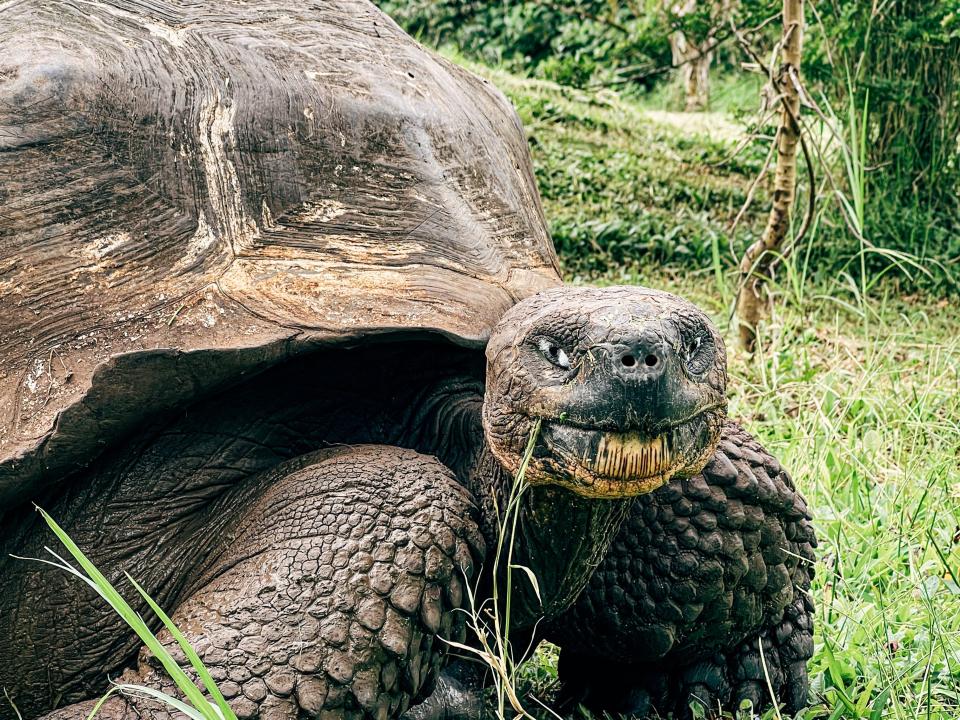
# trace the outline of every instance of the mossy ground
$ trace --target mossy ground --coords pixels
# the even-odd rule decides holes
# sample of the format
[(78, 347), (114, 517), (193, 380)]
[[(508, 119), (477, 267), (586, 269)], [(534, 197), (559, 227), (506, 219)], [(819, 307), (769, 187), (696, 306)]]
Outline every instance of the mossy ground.
[[(817, 605), (816, 655), (811, 665), (815, 705), (801, 717), (952, 720), (960, 716), (960, 312), (953, 301), (899, 293), (896, 279), (854, 281), (847, 273), (821, 274), (802, 248), (780, 266), (774, 290), (773, 314), (763, 329), (760, 354), (751, 359), (730, 347), (730, 411), (779, 456), (809, 500), (821, 541), (814, 595)], [(741, 138), (740, 126), (728, 112), (677, 117), (604, 91), (599, 96), (472, 66), (495, 82), (517, 106), (528, 132), (546, 212), (572, 282), (639, 283), (685, 295), (709, 311), (733, 346), (729, 317), (735, 292), (734, 253), (762, 227), (766, 205), (762, 191), (731, 245), (728, 230), (763, 159), (762, 147), (753, 144), (736, 160), (724, 164)], [(556, 649), (547, 647), (525, 666), (524, 677), (534, 693), (547, 692), (555, 677)], [(650, 262), (617, 263), (645, 243)]]

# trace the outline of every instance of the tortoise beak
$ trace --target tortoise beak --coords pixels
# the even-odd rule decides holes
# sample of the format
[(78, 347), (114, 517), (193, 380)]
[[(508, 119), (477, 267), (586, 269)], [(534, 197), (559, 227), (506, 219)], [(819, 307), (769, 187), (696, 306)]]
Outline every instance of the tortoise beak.
[(532, 483), (558, 483), (583, 496), (610, 499), (631, 497), (653, 491), (679, 473), (690, 474), (699, 471), (712, 453), (716, 443), (715, 428), (722, 413), (717, 407), (709, 407), (691, 417), (676, 424), (661, 425), (656, 432), (648, 433), (631, 430), (626, 432), (579, 426), (555, 420), (544, 420), (529, 477)]
[(587, 429), (561, 424), (548, 424), (543, 431), (545, 442), (553, 452), (569, 461), (580, 464), (595, 474), (626, 481), (660, 476), (671, 468), (673, 460), (672, 435), (670, 429), (658, 435), (646, 436), (636, 432), (621, 433), (604, 431), (597, 429)]

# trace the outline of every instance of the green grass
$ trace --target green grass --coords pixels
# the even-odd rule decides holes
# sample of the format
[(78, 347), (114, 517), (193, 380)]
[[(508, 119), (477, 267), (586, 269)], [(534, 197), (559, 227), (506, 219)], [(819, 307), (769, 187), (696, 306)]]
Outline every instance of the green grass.
[(540, 420), (535, 420), (518, 469), (501, 508), (495, 494), (494, 501), (498, 531), (492, 566), (492, 596), (477, 603), (479, 598), (467, 581), (468, 605), (464, 610), (468, 617), (467, 624), (469, 635), (465, 644), (446, 640), (457, 654), (476, 659), (488, 667), (493, 691), (495, 707), (490, 710), (499, 718), (506, 718), (509, 703), (511, 718), (533, 718), (527, 711), (519, 694), (523, 690), (518, 675), (526, 648), (514, 647), (510, 640), (512, 592), (514, 575), (521, 572), (529, 581), (539, 601), (541, 596), (536, 576), (531, 569), (513, 562), (517, 525), (521, 511), (521, 500), (529, 486), (525, 477), (540, 430)]
[(45, 548), (53, 560), (37, 558), (33, 560), (64, 570), (89, 586), (117, 613), (158, 660), (174, 685), (183, 696), (184, 701), (157, 688), (127, 683), (115, 683), (92, 707), (86, 720), (93, 720), (107, 700), (117, 692), (130, 696), (153, 700), (194, 720), (237, 720), (212, 677), (189, 642), (169, 617), (140, 585), (126, 572), (126, 577), (156, 615), (189, 661), (201, 685), (213, 700), (208, 699), (190, 676), (180, 666), (157, 635), (151, 631), (142, 616), (133, 609), (123, 597), (51, 516), (38, 507), (38, 512), (78, 565), (78, 569), (52, 549)]
[[(638, 98), (603, 89), (589, 92), (543, 80), (525, 78), (467, 61), (448, 47), (443, 54), (495, 83), (515, 105), (527, 131), (537, 179), (550, 229), (568, 278), (587, 278), (636, 270), (654, 263), (674, 271), (735, 266), (745, 249), (762, 234), (769, 208), (768, 193), (773, 169), (755, 189), (752, 203), (735, 228), (733, 224), (767, 156), (776, 118), (768, 114), (760, 126), (757, 76), (750, 75), (715, 75), (713, 108), (707, 113), (681, 113), (669, 98), (675, 83), (662, 83), (652, 95)], [(818, 189), (818, 234), (808, 234), (799, 249), (813, 259), (805, 275), (824, 285), (846, 270), (863, 286), (888, 272), (909, 286), (957, 293), (957, 259), (943, 261), (954, 241), (918, 207), (879, 207), (864, 196), (867, 167), (863, 163), (862, 109), (840, 108), (831, 123), (855, 152), (840, 154), (840, 144), (810, 112), (805, 119), (818, 139), (809, 143)], [(918, 272), (904, 253), (883, 247), (892, 226), (910, 228), (910, 237), (890, 242), (891, 248), (913, 248), (920, 258), (941, 257)], [(800, 160), (798, 208), (806, 208), (810, 178)], [(818, 96), (818, 103), (830, 113), (828, 101)]]

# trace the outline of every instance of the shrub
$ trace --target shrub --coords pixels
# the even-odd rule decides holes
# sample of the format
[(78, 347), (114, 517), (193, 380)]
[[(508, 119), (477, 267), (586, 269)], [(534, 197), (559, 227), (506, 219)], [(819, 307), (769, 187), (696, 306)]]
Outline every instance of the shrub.
[(540, 0), (524, 0), (514, 3), (446, 0), (405, 2), (401, 0), (382, 0), (381, 7), (412, 35), (433, 46), (454, 45), (465, 57), (527, 76), (544, 78), (575, 87), (617, 81), (623, 74), (670, 64), (667, 20), (656, 2), (618, 3), (607, 0), (583, 0), (551, 3)]

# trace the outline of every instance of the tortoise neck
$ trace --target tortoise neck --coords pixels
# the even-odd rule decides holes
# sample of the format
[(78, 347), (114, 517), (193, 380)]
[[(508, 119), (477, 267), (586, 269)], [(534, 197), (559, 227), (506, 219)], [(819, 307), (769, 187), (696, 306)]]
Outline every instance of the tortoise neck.
[[(556, 617), (572, 604), (605, 554), (631, 504), (632, 500), (601, 500), (583, 497), (557, 485), (526, 486), (518, 506), (519, 513), (513, 538), (513, 551), (509, 564), (531, 569), (539, 587), (534, 588), (525, 570), (514, 571), (511, 586), (511, 625), (518, 628), (532, 627), (539, 619)], [(404, 427), (401, 444), (438, 457), (472, 493), (480, 508), (482, 529), (488, 548), (487, 569), (492, 568), (495, 549), (501, 547), (500, 569), (506, 568), (513, 523), (506, 525), (503, 521), (515, 480), (498, 462), (488, 448), (482, 427), (483, 383), (473, 377), (442, 380), (425, 392), (413, 405)], [(500, 571), (500, 588), (504, 588), (505, 574)]]
[(477, 489), (473, 484), (474, 469), (477, 465), (484, 446), (484, 438), (480, 418), (484, 390), (483, 381), (474, 377), (464, 376), (440, 380), (425, 389), (413, 401), (401, 425), (397, 444), (425, 453), (434, 455), (455, 473), (458, 479), (476, 493)]

